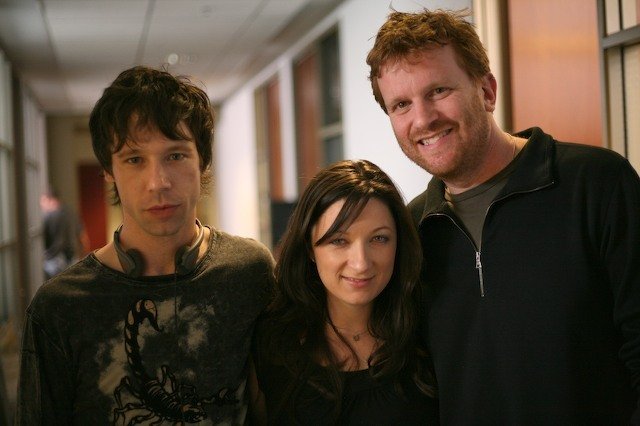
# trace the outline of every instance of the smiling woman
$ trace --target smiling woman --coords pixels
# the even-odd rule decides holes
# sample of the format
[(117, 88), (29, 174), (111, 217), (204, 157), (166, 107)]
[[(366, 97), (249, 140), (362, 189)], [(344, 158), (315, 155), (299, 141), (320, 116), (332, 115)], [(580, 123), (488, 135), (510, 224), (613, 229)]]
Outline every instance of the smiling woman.
[(312, 256), (317, 268), (318, 274), (327, 292), (327, 304), (330, 322), (341, 330), (347, 331), (355, 326), (354, 322), (360, 319), (362, 323), (356, 329), (368, 330), (367, 325), (374, 299), (381, 293), (389, 282), (393, 272), (396, 247), (396, 229), (395, 222), (388, 207), (382, 202), (375, 198), (368, 201), (360, 213), (345, 230), (340, 229), (331, 234), (327, 233), (345, 204), (344, 198), (335, 202), (322, 214), (312, 231), (313, 251)]
[(402, 198), (388, 176), (374, 164), (364, 160), (338, 162), (318, 173), (307, 186), (291, 218), (276, 271), (275, 298), (259, 324), (254, 344), (254, 360), (257, 373), (253, 391), (255, 414), (260, 423), (289, 424), (437, 424), (437, 411), (428, 358), (416, 341), (417, 303), (419, 299), (420, 245)]

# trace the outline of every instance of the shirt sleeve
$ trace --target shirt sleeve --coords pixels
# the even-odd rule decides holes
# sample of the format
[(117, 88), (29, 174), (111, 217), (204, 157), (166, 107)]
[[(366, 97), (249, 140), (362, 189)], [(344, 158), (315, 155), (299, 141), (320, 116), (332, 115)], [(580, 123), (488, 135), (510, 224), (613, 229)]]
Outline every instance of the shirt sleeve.
[(19, 379), (16, 412), (16, 425), (65, 425), (72, 424), (73, 403), (75, 392), (73, 384), (71, 363), (59, 346), (53, 343), (35, 319), (32, 312), (28, 310), (24, 325), (22, 341)]

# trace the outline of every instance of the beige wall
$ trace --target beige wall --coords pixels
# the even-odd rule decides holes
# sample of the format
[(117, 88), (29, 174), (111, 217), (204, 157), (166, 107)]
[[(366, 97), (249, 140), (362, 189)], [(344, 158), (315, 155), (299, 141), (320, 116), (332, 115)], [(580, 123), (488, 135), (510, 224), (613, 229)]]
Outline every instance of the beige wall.
[(98, 164), (93, 154), (88, 129), (88, 116), (71, 116), (69, 117), (48, 117), (47, 122), (48, 156), (49, 162), (49, 180), (59, 192), (63, 200), (72, 206), (78, 208), (79, 190), (76, 173), (78, 163), (89, 163)]

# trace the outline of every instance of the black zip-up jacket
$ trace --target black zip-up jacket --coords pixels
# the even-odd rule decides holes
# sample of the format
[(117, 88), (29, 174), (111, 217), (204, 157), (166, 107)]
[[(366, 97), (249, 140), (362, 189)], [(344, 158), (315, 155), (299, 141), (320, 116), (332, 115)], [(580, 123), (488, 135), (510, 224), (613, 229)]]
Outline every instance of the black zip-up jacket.
[(529, 139), (508, 182), (487, 210), (480, 251), (444, 199), (444, 183), (433, 177), (426, 191), (409, 204), (416, 221), (424, 249), (426, 294), (422, 333), (432, 353), (439, 388), (441, 420), (444, 425), (544, 425), (629, 424), (633, 413), (636, 420), (640, 376), (640, 178), (624, 157), (606, 149), (559, 142), (535, 127), (517, 135)]

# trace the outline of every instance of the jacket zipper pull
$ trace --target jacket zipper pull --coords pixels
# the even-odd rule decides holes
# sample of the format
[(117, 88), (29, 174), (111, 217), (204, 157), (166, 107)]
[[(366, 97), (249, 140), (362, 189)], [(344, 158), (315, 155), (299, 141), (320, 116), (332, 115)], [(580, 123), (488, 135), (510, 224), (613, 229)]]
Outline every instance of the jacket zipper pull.
[(480, 255), (482, 254), (478, 251), (476, 251), (476, 269), (478, 270), (480, 289), (481, 297), (484, 297), (485, 295), (483, 279), (482, 265)]

